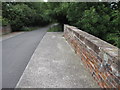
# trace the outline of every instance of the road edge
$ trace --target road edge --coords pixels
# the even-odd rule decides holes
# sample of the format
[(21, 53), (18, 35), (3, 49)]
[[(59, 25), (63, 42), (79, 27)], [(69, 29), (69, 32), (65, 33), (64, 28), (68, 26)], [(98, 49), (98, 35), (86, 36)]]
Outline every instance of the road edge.
[(26, 69), (27, 69), (30, 62), (31, 59), (32, 61), (33, 56), (34, 57), (36, 50), (37, 52), (38, 47), (43, 39), (47, 32), (43, 35), (43, 36), (41, 40), (37, 46), (31, 57), (28, 63), (23, 72), (23, 73), (17, 83), (15, 87), (16, 88), (17, 88), (24, 74)]
[(4, 35), (4, 38), (2, 34), (1, 41), (3, 41), (9, 39), (22, 34), (26, 32), (18, 32), (20, 33), (16, 33), (15, 35), (7, 36), (9, 37), (5, 36)]

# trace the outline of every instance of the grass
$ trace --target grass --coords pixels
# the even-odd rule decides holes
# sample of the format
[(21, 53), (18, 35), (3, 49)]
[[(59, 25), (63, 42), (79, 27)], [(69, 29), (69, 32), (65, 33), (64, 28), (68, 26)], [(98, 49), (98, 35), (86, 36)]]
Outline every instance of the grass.
[(63, 32), (62, 25), (59, 24), (59, 25), (51, 27), (48, 31), (49, 32)]
[(36, 30), (41, 27), (24, 27), (20, 30), (23, 31), (31, 31)]

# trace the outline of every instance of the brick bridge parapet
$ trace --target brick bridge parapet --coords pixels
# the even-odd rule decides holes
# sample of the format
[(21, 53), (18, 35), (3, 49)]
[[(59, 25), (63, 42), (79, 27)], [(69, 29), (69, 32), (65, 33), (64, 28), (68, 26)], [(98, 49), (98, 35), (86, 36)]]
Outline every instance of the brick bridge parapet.
[(103, 88), (118, 88), (120, 85), (120, 72), (118, 68), (118, 65), (120, 65), (120, 58), (118, 54), (118, 53), (120, 50), (116, 47), (98, 38), (83, 31), (75, 27), (67, 25), (64, 25), (64, 36), (65, 38), (72, 47), (74, 49), (75, 53), (79, 55), (81, 59), (90, 72), (91, 74), (97, 82), (100, 87)]

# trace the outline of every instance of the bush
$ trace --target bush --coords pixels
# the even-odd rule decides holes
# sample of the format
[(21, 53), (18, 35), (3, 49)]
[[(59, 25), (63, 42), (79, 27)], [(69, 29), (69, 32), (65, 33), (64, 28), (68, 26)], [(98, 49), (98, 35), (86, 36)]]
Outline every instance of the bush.
[(2, 16), (0, 16), (0, 21), (2, 26), (5, 26), (9, 24), (9, 20), (5, 18), (2, 18)]
[(119, 31), (120, 25), (120, 9), (116, 7), (118, 7), (120, 3), (120, 2), (116, 4), (115, 2), (115, 4), (116, 8), (112, 7), (111, 8), (111, 3), (110, 5), (107, 3), (87, 3), (83, 2), (85, 3), (70, 3), (70, 5), (68, 11), (67, 17), (69, 22), (70, 22), (70, 24), (75, 26), (82, 30), (83, 30), (100, 38), (118, 47), (119, 47), (118, 39), (119, 35), (115, 35), (119, 33), (120, 33), (120, 29)]
[(27, 27), (25, 26), (21, 28), (21, 31), (29, 31), (36, 30), (41, 27)]
[(51, 27), (48, 31), (49, 32), (63, 32), (62, 25), (59, 24), (59, 25)]
[[(23, 27), (21, 26), (27, 26), (32, 25), (33, 22), (35, 22), (35, 18), (36, 14), (35, 10), (32, 9), (27, 6), (28, 5), (23, 4), (19, 4), (13, 5), (10, 3), (8, 7), (7, 5), (8, 10), (7, 8), (6, 12), (3, 12), (3, 16), (10, 20), (10, 24), (12, 25), (13, 30), (17, 30), (21, 28)], [(6, 13), (9, 13), (7, 16)]]
[(21, 30), (24, 31), (30, 31), (32, 30), (28, 27), (22, 27)]
[(118, 33), (109, 33), (105, 36), (107, 36), (106, 41), (114, 45), (114, 46), (118, 46), (116, 47), (120, 48), (120, 32), (116, 32)]

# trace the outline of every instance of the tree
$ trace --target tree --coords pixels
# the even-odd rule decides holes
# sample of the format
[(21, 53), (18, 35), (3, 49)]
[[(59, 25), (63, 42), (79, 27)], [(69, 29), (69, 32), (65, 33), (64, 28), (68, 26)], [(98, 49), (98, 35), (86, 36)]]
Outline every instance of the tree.
[(38, 25), (42, 26), (50, 23), (57, 22), (63, 25), (64, 24), (69, 24), (75, 26), (79, 28), (104, 40), (116, 46), (120, 47), (120, 43), (118, 43), (119, 38), (120, 34), (120, 29), (119, 31), (120, 25), (120, 2), (117, 3), (113, 2), (112, 3), (104, 2), (98, 3), (100, 2), (54, 2), (46, 2), (48, 3), (42, 2), (20, 2), (22, 3), (17, 2), (11, 3), (13, 2), (7, 2), (2, 4), (3, 8), (3, 18), (9, 22), (12, 26), (13, 30), (19, 30), (24, 26), (33, 26)]

